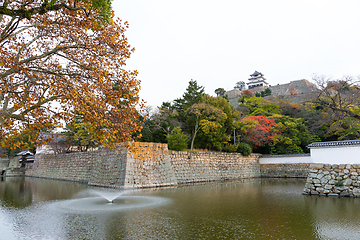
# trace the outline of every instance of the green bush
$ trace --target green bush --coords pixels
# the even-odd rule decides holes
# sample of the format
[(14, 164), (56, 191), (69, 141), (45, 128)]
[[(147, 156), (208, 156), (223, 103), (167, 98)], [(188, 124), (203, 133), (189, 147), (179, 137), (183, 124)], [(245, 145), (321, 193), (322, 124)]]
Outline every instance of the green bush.
[(237, 152), (242, 154), (244, 156), (248, 156), (252, 153), (252, 149), (250, 145), (246, 143), (239, 143), (238, 145)]
[(223, 149), (224, 152), (231, 152), (229, 153), (237, 152), (238, 146), (238, 144), (228, 144), (224, 146)]
[(170, 150), (181, 151), (185, 150), (187, 148), (189, 139), (187, 135), (183, 133), (180, 127), (176, 127), (172, 132), (169, 137), (168, 140), (168, 147)]

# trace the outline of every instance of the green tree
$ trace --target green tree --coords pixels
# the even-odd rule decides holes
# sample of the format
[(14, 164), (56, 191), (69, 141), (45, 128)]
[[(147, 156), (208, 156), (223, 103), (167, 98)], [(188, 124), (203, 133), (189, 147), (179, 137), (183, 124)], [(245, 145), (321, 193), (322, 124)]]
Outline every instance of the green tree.
[(82, 115), (77, 115), (72, 122), (68, 123), (66, 126), (64, 134), (71, 142), (72, 144), (78, 148), (78, 150), (82, 152), (87, 151), (91, 148), (95, 148), (99, 145), (98, 141), (96, 141), (94, 136), (97, 132), (92, 131), (89, 123), (86, 123)]
[(308, 129), (305, 125), (304, 119), (297, 119), (291, 118), (287, 116), (283, 116), (275, 119), (276, 125), (274, 128), (273, 141), (271, 148), (271, 154), (297, 154), (306, 152), (310, 152), (309, 151), (306, 146), (309, 144), (321, 140), (317, 136), (310, 133)]
[(234, 89), (237, 89), (241, 91), (245, 90), (245, 86), (246, 86), (245, 82), (241, 81), (238, 81), (234, 87)]
[(188, 109), (193, 105), (196, 104), (201, 103), (204, 95), (204, 88), (203, 86), (199, 86), (196, 80), (190, 80), (187, 88), (182, 97), (182, 98), (175, 99), (173, 105), (171, 106), (171, 110), (173, 110), (176, 114), (175, 116), (177, 120), (181, 123), (182, 129), (186, 134), (193, 136), (194, 134), (195, 120), (195, 116), (193, 115), (190, 116), (188, 113)]
[(217, 88), (215, 91), (216, 95), (219, 96), (223, 96), (226, 92), (224, 88)]
[(167, 104), (161, 106), (163, 107), (158, 108), (154, 111), (151, 111), (147, 114), (148, 116), (144, 122), (142, 132), (141, 130), (142, 137), (140, 141), (148, 142), (152, 142), (167, 143), (167, 140), (170, 134), (176, 126), (180, 126), (180, 124), (176, 118), (173, 112), (170, 108), (172, 107)]
[(181, 151), (185, 150), (187, 148), (189, 139), (187, 135), (183, 133), (180, 127), (175, 127), (171, 134), (169, 135), (168, 140), (168, 146), (170, 150)]
[(199, 86), (196, 80), (191, 79), (187, 88), (182, 97), (182, 98), (174, 100), (174, 105), (176, 109), (183, 112), (194, 104), (199, 103), (201, 102), (204, 95), (205, 94), (203, 86)]
[(199, 130), (204, 129), (204, 133), (210, 138), (214, 136), (210, 136), (211, 133), (215, 133), (221, 131), (222, 126), (221, 124), (226, 118), (226, 114), (221, 110), (209, 104), (205, 103), (199, 103), (191, 106), (187, 111), (189, 115), (193, 116), (194, 122), (194, 126), (193, 133), (191, 136), (191, 151), (194, 147), (194, 142), (197, 134)]

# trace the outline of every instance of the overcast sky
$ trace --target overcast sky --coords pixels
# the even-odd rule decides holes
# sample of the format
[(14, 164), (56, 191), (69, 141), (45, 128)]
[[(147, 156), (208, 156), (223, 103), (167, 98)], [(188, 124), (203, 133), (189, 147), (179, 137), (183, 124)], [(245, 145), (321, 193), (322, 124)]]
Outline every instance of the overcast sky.
[(282, 84), (301, 79), (311, 80), (314, 74), (337, 78), (347, 75), (360, 76), (360, 1), (318, 0), (180, 0), (113, 0), (113, 8), (116, 16), (130, 23), (130, 27), (126, 34), (130, 44), (137, 49), (128, 61), (127, 68), (138, 70), (142, 89), (139, 95), (151, 106), (160, 106), (163, 101), (171, 101), (182, 96), (191, 79), (197, 80), (198, 84), (205, 87), (205, 92), (215, 96), (214, 90), (220, 87), (231, 91), (237, 81), (246, 81), (255, 70), (262, 72), (270, 85)]

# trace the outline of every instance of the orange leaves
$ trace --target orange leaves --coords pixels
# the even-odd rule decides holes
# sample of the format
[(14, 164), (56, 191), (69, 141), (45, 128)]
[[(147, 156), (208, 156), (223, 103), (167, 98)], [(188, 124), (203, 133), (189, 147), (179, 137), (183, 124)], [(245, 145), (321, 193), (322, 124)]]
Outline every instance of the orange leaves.
[(255, 148), (259, 147), (265, 144), (272, 142), (274, 139), (272, 135), (273, 133), (273, 128), (276, 124), (276, 122), (272, 120), (262, 116), (249, 116), (244, 118), (243, 118), (241, 122), (244, 140), (250, 144)]
[[(123, 24), (119, 21), (112, 21), (107, 25), (99, 26), (96, 20), (96, 12), (87, 16), (82, 10), (73, 12), (63, 9), (53, 13), (34, 17), (21, 23), (21, 27), (27, 27), (28, 32), (16, 31), (15, 35), (9, 38), (0, 51), (0, 73), (1, 93), (4, 93), (4, 98), (0, 105), (0, 120), (1, 134), (10, 139), (18, 134), (26, 128), (32, 128), (35, 136), (41, 128), (49, 130), (55, 126), (72, 118), (76, 112), (83, 114), (86, 121), (96, 129), (97, 137), (102, 144), (110, 145), (114, 142), (120, 142), (131, 138), (133, 132), (139, 130), (137, 119), (139, 114), (136, 109), (139, 99), (138, 95), (140, 82), (136, 77), (138, 71), (127, 71), (122, 68), (132, 51), (124, 35), (127, 23)], [(4, 17), (0, 23), (0, 33), (9, 22), (9, 18)], [(22, 62), (16, 63), (15, 57), (21, 49)]]

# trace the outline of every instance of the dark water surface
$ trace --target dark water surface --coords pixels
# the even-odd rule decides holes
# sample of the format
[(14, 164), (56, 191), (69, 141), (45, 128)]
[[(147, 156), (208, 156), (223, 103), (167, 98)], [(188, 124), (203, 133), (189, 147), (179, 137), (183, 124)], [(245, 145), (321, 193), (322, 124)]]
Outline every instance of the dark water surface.
[[(8, 240), (15, 239), (143, 239), (360, 239), (360, 198), (337, 198), (300, 195), (306, 182), (302, 179), (257, 179), (199, 184), (169, 188), (149, 189), (126, 191), (89, 187), (84, 184), (31, 178), (9, 177), (0, 179), (0, 239)], [(113, 199), (114, 203), (107, 203)]]

